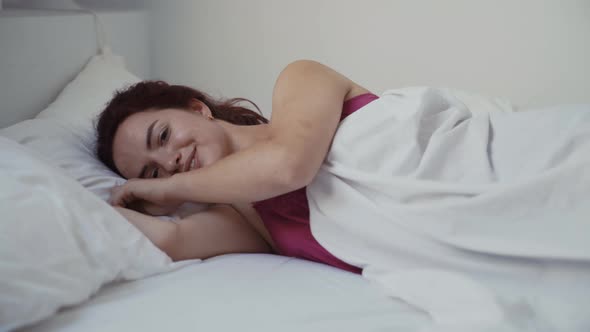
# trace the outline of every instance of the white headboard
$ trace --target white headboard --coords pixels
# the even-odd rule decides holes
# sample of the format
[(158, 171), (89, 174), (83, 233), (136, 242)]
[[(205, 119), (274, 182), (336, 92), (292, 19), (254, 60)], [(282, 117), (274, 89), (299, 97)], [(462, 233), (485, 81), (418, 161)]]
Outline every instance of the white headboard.
[[(82, 12), (36, 11), (25, 10), (1, 10), (0, 15), (0, 128), (34, 117), (54, 99), (62, 88), (79, 72), (92, 55), (97, 54), (98, 46), (94, 18), (91, 14)], [(135, 11), (99, 12), (98, 14), (104, 24), (106, 40), (114, 53), (124, 56), (129, 70), (141, 78), (150, 78), (150, 70), (148, 18), (147, 11)]]

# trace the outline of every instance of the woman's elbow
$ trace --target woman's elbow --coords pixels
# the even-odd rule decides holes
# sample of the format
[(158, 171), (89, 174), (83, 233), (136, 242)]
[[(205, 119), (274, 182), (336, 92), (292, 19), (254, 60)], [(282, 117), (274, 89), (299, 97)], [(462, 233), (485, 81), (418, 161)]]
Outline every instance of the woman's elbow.
[(282, 172), (282, 182), (289, 191), (297, 190), (306, 186), (310, 184), (318, 170), (312, 170), (309, 165), (306, 165), (303, 161), (293, 160), (288, 160), (283, 162), (282, 168), (285, 172)]
[(180, 237), (178, 233), (178, 227), (174, 227), (168, 232), (167, 232), (153, 241), (153, 244), (157, 247), (168, 256), (175, 262), (185, 259), (182, 254)]
[(265, 163), (266, 167), (265, 172), (266, 176), (278, 187), (279, 191), (288, 192), (302, 188), (311, 183), (320, 166), (314, 167), (309, 161), (308, 155), (301, 146), (291, 144), (287, 139), (278, 138), (272, 142), (273, 146), (271, 150), (272, 154), (268, 155), (267, 160), (272, 162)]

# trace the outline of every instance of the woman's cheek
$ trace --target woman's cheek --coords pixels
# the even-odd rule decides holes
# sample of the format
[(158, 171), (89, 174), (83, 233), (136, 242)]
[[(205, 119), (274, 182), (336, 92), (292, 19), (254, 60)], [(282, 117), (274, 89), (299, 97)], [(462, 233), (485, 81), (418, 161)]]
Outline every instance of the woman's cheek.
[(184, 146), (191, 143), (193, 140), (192, 141), (192, 136), (189, 132), (177, 130), (173, 135), (174, 142), (175, 142), (177, 146)]
[(223, 158), (229, 154), (225, 146), (221, 145), (212, 145), (214, 146), (209, 146), (206, 148), (202, 157), (203, 159), (201, 162), (203, 167), (204, 166), (208, 166), (218, 161)]

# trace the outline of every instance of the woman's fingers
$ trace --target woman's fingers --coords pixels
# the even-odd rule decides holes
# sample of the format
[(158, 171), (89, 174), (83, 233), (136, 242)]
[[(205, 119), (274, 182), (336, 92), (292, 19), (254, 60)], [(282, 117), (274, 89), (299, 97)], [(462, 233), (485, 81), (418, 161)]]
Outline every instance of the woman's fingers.
[(137, 201), (145, 201), (146, 204), (151, 204), (163, 207), (170, 207), (179, 206), (182, 202), (166, 196), (164, 192), (164, 183), (158, 179), (153, 180), (137, 179), (131, 179), (122, 185), (113, 187), (111, 190), (111, 195), (109, 203), (114, 206), (118, 206), (127, 207), (131, 204)]
[(124, 207), (131, 203), (132, 199), (132, 193), (127, 183), (122, 185), (113, 187), (111, 190), (111, 195), (109, 203), (114, 206), (120, 206)]
[[(128, 207), (133, 203), (139, 200), (144, 200), (156, 204), (161, 203), (152, 201), (153, 197), (153, 193), (150, 192), (156, 188), (153, 188), (154, 183), (149, 184), (149, 180), (135, 179), (131, 179), (119, 186), (114, 186), (111, 190), (111, 194), (110, 201), (111, 205), (116, 206)], [(147, 189), (151, 187), (153, 189)]]
[(120, 188), (117, 188), (121, 186), (115, 186), (111, 188), (110, 193), (109, 204), (111, 204), (113, 206), (120, 206), (119, 193)]

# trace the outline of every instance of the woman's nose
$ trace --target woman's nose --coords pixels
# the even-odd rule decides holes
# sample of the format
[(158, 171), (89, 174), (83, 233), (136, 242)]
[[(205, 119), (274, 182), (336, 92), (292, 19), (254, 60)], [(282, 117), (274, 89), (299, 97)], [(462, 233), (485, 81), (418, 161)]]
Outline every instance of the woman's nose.
[(181, 160), (181, 156), (180, 152), (176, 152), (170, 151), (162, 150), (155, 156), (154, 156), (156, 163), (160, 165), (160, 167), (164, 169), (169, 175), (176, 173), (180, 167)]
[(166, 167), (166, 170), (171, 174), (173, 174), (177, 172), (181, 166), (180, 164), (181, 162), (181, 156), (180, 152), (175, 152), (177, 153), (171, 153), (170, 157), (168, 159), (168, 163)]

